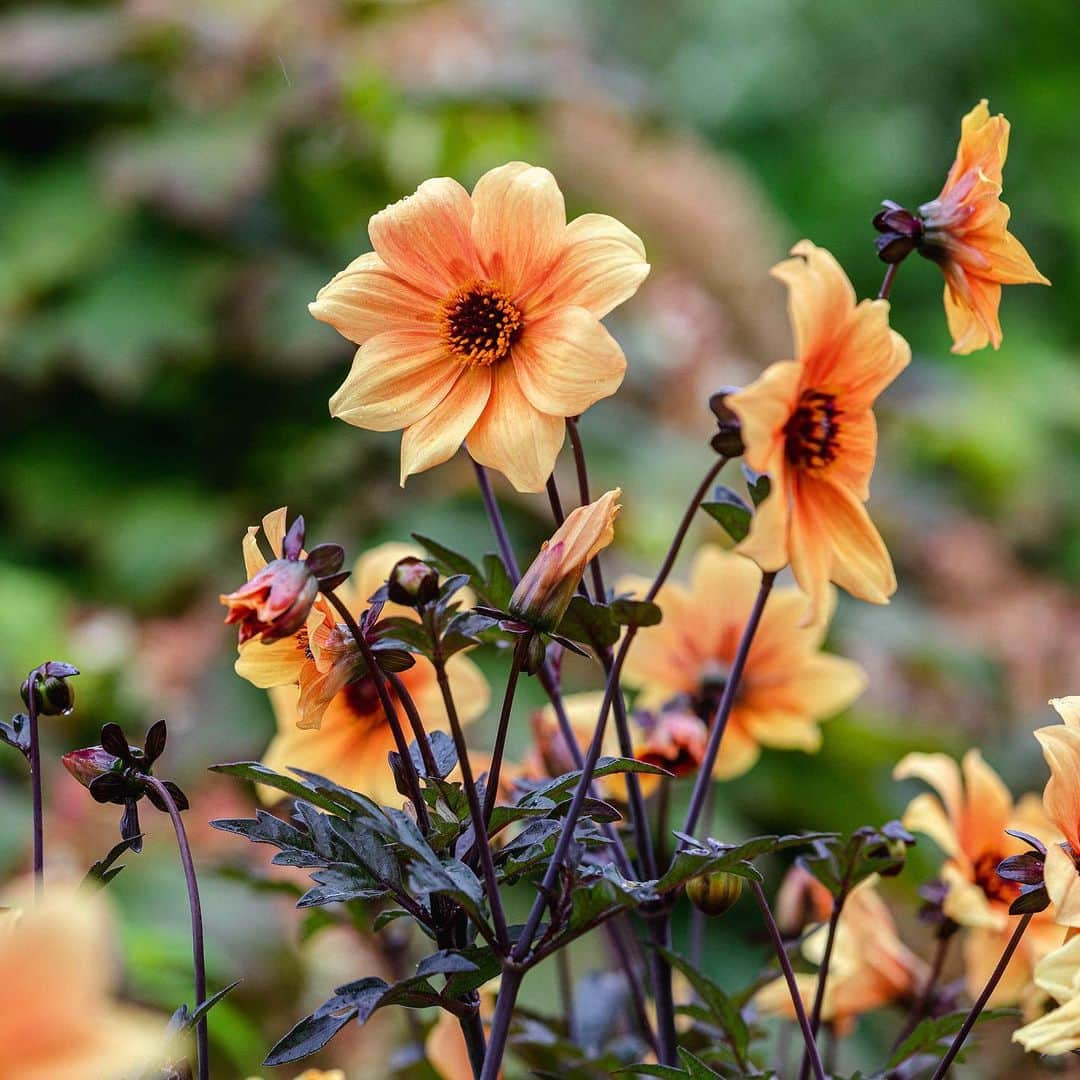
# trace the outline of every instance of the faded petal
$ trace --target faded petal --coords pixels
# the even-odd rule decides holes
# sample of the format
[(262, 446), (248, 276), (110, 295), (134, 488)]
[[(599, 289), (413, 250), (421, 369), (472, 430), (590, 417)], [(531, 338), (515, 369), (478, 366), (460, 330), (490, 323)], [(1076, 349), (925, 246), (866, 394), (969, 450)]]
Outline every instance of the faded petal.
[(373, 336), (356, 352), (349, 375), (330, 401), (330, 414), (358, 427), (376, 431), (389, 431), (407, 427), (431, 413), (446, 396), (462, 372), (462, 364), (450, 356), (443, 342), (430, 330), (390, 330)]
[(470, 367), (465, 369), (439, 404), (424, 416), (407, 427), (403, 434), (401, 448), (401, 485), (411, 475), (424, 471), (446, 461), (456, 453), (483, 412), (491, 394), (493, 382), (490, 368)]
[(522, 393), (538, 411), (561, 417), (578, 416), (597, 401), (614, 394), (622, 382), (626, 367), (625, 357), (619, 345), (593, 315), (581, 307), (567, 307), (555, 311), (538, 321), (528, 323), (525, 332), (512, 349), (512, 362)]
[(467, 444), (470, 454), (479, 463), (502, 472), (519, 492), (543, 491), (565, 437), (565, 419), (537, 411), (523, 394), (512, 364), (503, 362), (496, 367), (490, 398), (468, 437)]

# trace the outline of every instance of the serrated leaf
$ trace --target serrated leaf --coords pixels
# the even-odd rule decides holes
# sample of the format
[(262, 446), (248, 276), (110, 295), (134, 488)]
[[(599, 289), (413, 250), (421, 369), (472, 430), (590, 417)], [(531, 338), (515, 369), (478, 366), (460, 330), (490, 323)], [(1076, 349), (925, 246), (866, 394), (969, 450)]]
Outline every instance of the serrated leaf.
[(347, 808), (331, 797), (296, 779), (278, 773), (259, 762), (240, 762), (212, 765), (208, 771), (235, 776), (244, 780), (274, 788), (301, 800), (305, 801), (334, 814), (347, 816)]
[(506, 569), (505, 565), (499, 556), (490, 553), (484, 555), (482, 561), (483, 585), (476, 590), (482, 593), (486, 601), (494, 607), (505, 610), (508, 606), (513, 590), (513, 586)]
[(414, 533), (412, 537), (429, 552), (431, 557), (429, 561), (446, 577), (461, 574), (467, 575), (472, 581), (475, 587), (482, 579), (480, 572), (474, 563), (466, 557), (439, 543), (420, 534)]
[(467, 972), (474, 972), (478, 970), (478, 965), (457, 950), (441, 950), (420, 960), (417, 966), (416, 975), (425, 978), (435, 975), (448, 975)]

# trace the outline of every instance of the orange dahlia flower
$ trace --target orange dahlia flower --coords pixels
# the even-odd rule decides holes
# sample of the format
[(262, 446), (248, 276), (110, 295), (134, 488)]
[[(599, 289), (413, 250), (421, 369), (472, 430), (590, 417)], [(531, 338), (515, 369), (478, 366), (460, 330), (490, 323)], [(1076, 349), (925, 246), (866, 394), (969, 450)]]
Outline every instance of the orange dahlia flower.
[[(925, 984), (929, 972), (924, 962), (900, 940), (890, 909), (876, 892), (876, 874), (860, 883), (848, 897), (837, 925), (821, 1015), (824, 1022), (834, 1024), (841, 1036), (850, 1032), (858, 1016), (914, 994)], [(801, 950), (810, 963), (821, 964), (829, 929), (824, 924), (831, 914), (832, 899), (827, 889), (807, 872), (796, 866), (782, 888), (790, 892), (793, 882), (804, 894), (813, 921), (823, 923), (806, 938)], [(762, 1012), (795, 1019), (794, 1007), (786, 981), (781, 977), (765, 985), (752, 999)], [(795, 974), (799, 993), (807, 1012), (811, 1009), (817, 986), (817, 976), (803, 973)]]
[[(1020, 886), (997, 875), (997, 865), (1006, 857), (1026, 850), (1026, 845), (1005, 833), (1006, 828), (1019, 829), (1052, 843), (1056, 834), (1034, 796), (1025, 796), (1015, 805), (1008, 789), (976, 748), (966, 752), (960, 765), (945, 754), (912, 753), (904, 757), (894, 769), (894, 779), (923, 779), (937, 794), (923, 793), (913, 799), (902, 818), (905, 828), (928, 835), (946, 856), (940, 875), (947, 890), (943, 906), (944, 914), (968, 930), (963, 947), (968, 992), (976, 996), (986, 983), (1015, 928), (1015, 918), (1008, 914), (1009, 905), (1020, 895)], [(1062, 933), (1049, 910), (1036, 915), (990, 1001), (996, 1006), (1017, 1003), (1030, 992), (1035, 964), (1062, 941)]]
[[(320, 594), (305, 627), (291, 637), (265, 645), (253, 640), (241, 645), (235, 671), (260, 688), (269, 689), (278, 731), (262, 758), (265, 764), (279, 771), (294, 766), (311, 771), (388, 804), (399, 799), (386, 756), (396, 746), (371, 677), (350, 681), (358, 657), (350, 636)], [(352, 577), (335, 591), (357, 617), (400, 559), (418, 554), (407, 545), (387, 543), (370, 550), (356, 562)], [(448, 721), (433, 665), (420, 655), (413, 666), (399, 674), (428, 731), (448, 729)], [(469, 723), (485, 711), (491, 698), (487, 682), (474, 663), (460, 652), (447, 661), (447, 671), (462, 723)], [(283, 507), (264, 518), (263, 529), (272, 549), (281, 539), (286, 512)], [(252, 528), (244, 540), (249, 572), (263, 557), (257, 547), (257, 528)], [(418, 617), (412, 609), (389, 603), (382, 609), (385, 616)], [(284, 796), (270, 789), (260, 789), (260, 794), (268, 803)], [(412, 741), (405, 714), (399, 702), (397, 710), (407, 736)]]
[(88, 1077), (136, 1076), (162, 1065), (167, 1055), (165, 1019), (119, 1003), (113, 996), (113, 966), (109, 945), (111, 926), (103, 896), (60, 888), (51, 889), (44, 899), (21, 910), (5, 909), (0, 924), (0, 968), (4, 973), (4, 1000), (0, 1015), (0, 1080), (84, 1080)]
[(649, 270), (641, 240), (613, 217), (589, 213), (567, 224), (563, 196), (550, 171), (517, 161), (486, 172), (470, 194), (452, 178), (429, 179), (412, 195), (373, 216), (368, 227), (374, 253), (362, 255), (321, 290), (309, 310), (359, 346), (348, 378), (330, 400), (331, 414), (359, 427), (380, 431), (403, 429), (400, 480), (448, 460), (465, 441), (474, 460), (501, 471), (521, 492), (543, 489), (564, 439), (566, 417), (575, 416), (619, 388), (626, 367), (622, 350), (598, 320), (634, 294)]
[(1036, 267), (1023, 245), (1008, 231), (1009, 207), (1001, 201), (1003, 167), (1007, 156), (1010, 124), (1001, 113), (991, 118), (985, 98), (964, 117), (957, 155), (938, 198), (920, 207), (924, 231), (918, 250), (939, 264), (945, 276), (944, 302), (954, 353), (968, 354), (991, 343), (996, 350), (1003, 339), (998, 315), (1002, 284), (1050, 283)]
[(1055, 907), (1055, 916), (1058, 923), (1071, 927), (1080, 927), (1080, 695), (1050, 701), (1064, 723), (1041, 728), (1035, 731), (1051, 774), (1044, 790), (1043, 801), (1046, 815), (1059, 831), (1064, 843), (1049, 843), (1045, 863), (1045, 884)]
[[(807, 598), (795, 588), (776, 588), (763, 611), (713, 772), (717, 779), (729, 779), (750, 770), (764, 746), (816, 752), (822, 742), (818, 722), (845, 709), (862, 693), (866, 682), (863, 671), (852, 661), (820, 652), (833, 602), (828, 593), (821, 618), (807, 624)], [(761, 577), (751, 560), (711, 545), (701, 548), (694, 559), (689, 586), (667, 583), (655, 598), (664, 613), (661, 624), (640, 630), (626, 657), (623, 673), (626, 685), (640, 689), (637, 707), (654, 710), (673, 702), (685, 705), (708, 724), (712, 719), (758, 590)], [(618, 583), (618, 591), (644, 595), (650, 582), (629, 576)]]
[(811, 613), (823, 609), (830, 579), (860, 599), (885, 604), (897, 585), (889, 555), (865, 508), (876, 454), (877, 433), (872, 404), (911, 359), (908, 344), (888, 326), (888, 301), (870, 300), (856, 304), (854, 290), (833, 255), (804, 240), (791, 249), (796, 257), (780, 263), (772, 273), (787, 285), (798, 360), (772, 364), (756, 382), (726, 399), (740, 420), (747, 464), (770, 477), (771, 492), (755, 514), (749, 535), (737, 548), (769, 572), (790, 564), (798, 583), (811, 599)]

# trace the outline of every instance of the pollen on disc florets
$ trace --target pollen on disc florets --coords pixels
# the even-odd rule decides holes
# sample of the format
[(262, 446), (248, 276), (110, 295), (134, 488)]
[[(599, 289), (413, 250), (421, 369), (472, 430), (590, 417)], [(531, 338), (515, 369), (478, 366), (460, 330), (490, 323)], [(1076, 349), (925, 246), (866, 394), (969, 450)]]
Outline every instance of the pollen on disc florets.
[(836, 406), (835, 395), (818, 390), (805, 390), (801, 396), (798, 405), (785, 426), (785, 456), (792, 465), (813, 469), (825, 467), (836, 458), (836, 442), (840, 431), (839, 420), (842, 413)]
[(507, 294), (490, 282), (474, 281), (462, 287), (443, 302), (441, 319), (445, 341), (452, 352), (470, 364), (488, 366), (506, 357), (521, 331), (523, 324), (521, 312)]

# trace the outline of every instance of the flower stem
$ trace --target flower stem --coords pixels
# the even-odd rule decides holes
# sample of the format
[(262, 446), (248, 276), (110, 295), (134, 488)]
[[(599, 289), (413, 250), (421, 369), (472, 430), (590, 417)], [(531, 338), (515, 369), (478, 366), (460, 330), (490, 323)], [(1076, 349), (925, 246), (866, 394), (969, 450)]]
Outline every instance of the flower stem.
[(471, 1069), (474, 1079), (480, 1077), (482, 1072), (487, 1050), (483, 1024), (478, 1009), (474, 1012), (459, 1018), (459, 1024), (465, 1041)]
[(41, 763), (37, 700), (38, 682), (42, 669), (35, 669), (28, 678), (30, 690), (28, 697), (29, 757), (31, 776), (33, 827), (33, 866), (35, 899), (40, 899), (44, 886), (43, 792), (41, 772)]
[(647, 924), (651, 948), (650, 952), (657, 1021), (657, 1057), (661, 1065), (677, 1065), (677, 1043), (671, 966), (659, 950), (671, 948), (671, 923), (669, 915), (665, 912), (661, 917), (648, 919)]
[(697, 776), (685, 822), (682, 831), (688, 835), (693, 835), (701, 816), (707, 792), (712, 781), (712, 771), (719, 751), (722, 738), (739, 689), (742, 673), (767, 600), (776, 576), (776, 572), (763, 572), (758, 594), (738, 646), (728, 679), (712, 720), (705, 754)]
[(890, 295), (894, 280), (899, 268), (900, 263), (890, 263), (887, 268), (881, 286), (877, 295), (877, 299), (888, 299)]
[(515, 1004), (525, 972), (524, 968), (515, 965), (504, 967), (497, 998), (482, 1071), (479, 1080), (497, 1080), (504, 1056)]
[[(566, 425), (572, 448), (578, 482), (580, 503), (585, 506), (591, 502), (586, 460), (576, 417), (567, 418)], [(591, 562), (594, 598), (597, 603), (604, 603), (606, 595), (599, 557), (594, 557)]]
[(486, 842), (488, 825), (497, 799), (503, 756), (516, 687), (529, 650), (532, 637), (532, 633), (526, 633), (519, 636), (515, 647), (505, 690), (485, 793), (482, 816), (477, 826), (477, 843)]
[(970, 1032), (1002, 977), (1034, 915), (1033, 913), (1024, 915), (1017, 926), (994, 970), (980, 994), (974, 1003), (948, 1050), (930, 1080), (942, 1080), (963, 1046)]
[[(812, 1036), (816, 1039), (819, 1031), (824, 1004), (826, 987), (838, 925), (847, 896), (847, 891), (841, 891), (834, 899), (830, 916), (824, 950), (818, 970), (814, 999), (810, 1016), (810, 1028)], [(805, 1052), (799, 1074), (800, 1080), (807, 1080), (809, 1073), (809, 1055)]]
[(410, 798), (414, 805), (421, 830), (426, 833), (431, 825), (419, 782), (419, 777), (410, 753), (399, 718), (388, 690), (385, 675), (379, 667), (369, 643), (349, 609), (334, 592), (330, 591), (324, 594), (344, 621), (358, 647), (375, 687), (386, 719), (390, 727), (399, 756)]
[(501, 556), (514, 585), (520, 578), (520, 570), (516, 561), (505, 524), (498, 506), (486, 469), (474, 460), (473, 463), (477, 478), (479, 489), (500, 550)]
[[(206, 980), (203, 921), (197, 878), (186, 832), (180, 813), (167, 786), (153, 776), (144, 776), (145, 783), (153, 788), (166, 807), (173, 825), (180, 857), (187, 885), (191, 923), (195, 1001), (194, 1006), (196, 1010), (206, 1002)], [(207, 1020), (204, 1014), (196, 1024), (196, 1034), (199, 1080), (208, 1080), (210, 1074)]]
[(506, 919), (500, 895), (489, 841), (483, 824), (485, 820), (476, 787), (463, 730), (452, 693), (440, 642), (433, 632), (433, 662), (457, 753), (476, 843), (499, 950), (505, 956), (509, 951), (509, 939)]
[(760, 884), (754, 880), (750, 880), (751, 888), (762, 914), (792, 999), (793, 1005), (806, 1047), (815, 1080), (825, 1080), (825, 1073), (809, 1023), (791, 964), (776, 922)]
[(938, 935), (930, 971), (927, 980), (904, 1025), (894, 1041), (892, 1049), (897, 1049), (912, 1032), (926, 1014), (930, 1006), (934, 991), (940, 979), (950, 944), (953, 936), (952, 932)]
[(396, 673), (390, 673), (387, 677), (404, 709), (420, 752), (425, 769), (428, 775), (433, 776), (437, 775), (438, 769), (430, 742), (418, 710), (406, 686)]

